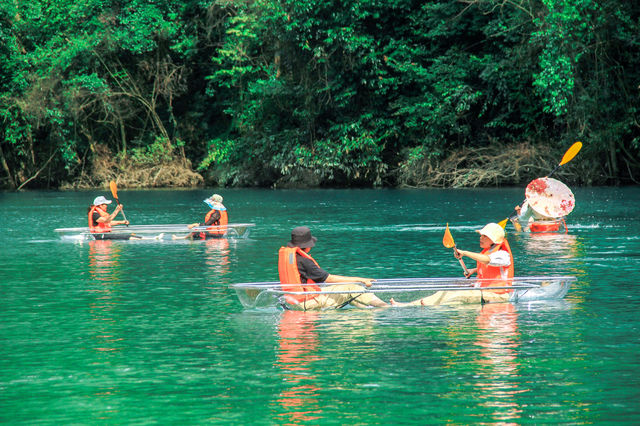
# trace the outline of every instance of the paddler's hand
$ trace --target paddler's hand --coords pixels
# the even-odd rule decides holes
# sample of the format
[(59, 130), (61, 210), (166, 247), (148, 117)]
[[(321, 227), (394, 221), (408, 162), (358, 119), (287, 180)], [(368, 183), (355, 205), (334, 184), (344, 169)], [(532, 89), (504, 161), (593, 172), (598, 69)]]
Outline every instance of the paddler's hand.
[(123, 224), (128, 225), (131, 223), (127, 220), (125, 220), (124, 219)]
[(363, 278), (359, 278), (359, 281), (363, 283), (366, 287), (371, 287), (374, 280), (376, 279)]
[(468, 269), (464, 274), (465, 278), (469, 279), (473, 274), (477, 272), (477, 268), (471, 268), (473, 269)]
[(454, 256), (455, 258), (459, 260), (462, 259), (462, 254), (458, 249), (454, 247), (454, 252), (453, 250)]
[(191, 229), (199, 225), (199, 223), (194, 223), (187, 225), (188, 228)]
[(116, 207), (114, 214), (115, 213), (119, 212), (123, 209), (123, 205), (122, 204), (118, 204)]

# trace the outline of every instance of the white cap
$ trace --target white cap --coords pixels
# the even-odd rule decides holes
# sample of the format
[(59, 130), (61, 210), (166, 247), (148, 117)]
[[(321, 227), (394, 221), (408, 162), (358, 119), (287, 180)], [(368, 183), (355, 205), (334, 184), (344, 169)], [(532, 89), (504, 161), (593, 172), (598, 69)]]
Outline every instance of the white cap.
[(500, 244), (504, 239), (505, 235), (504, 230), (501, 226), (496, 223), (490, 223), (486, 225), (480, 230), (475, 231), (483, 235), (484, 235), (490, 239), (494, 244)]
[(223, 198), (221, 195), (217, 194), (213, 194), (210, 198), (211, 201), (215, 203), (222, 203), (223, 199)]
[(107, 199), (103, 196), (99, 196), (95, 198), (93, 204), (94, 206), (98, 206), (104, 204), (108, 204), (112, 203), (112, 201)]

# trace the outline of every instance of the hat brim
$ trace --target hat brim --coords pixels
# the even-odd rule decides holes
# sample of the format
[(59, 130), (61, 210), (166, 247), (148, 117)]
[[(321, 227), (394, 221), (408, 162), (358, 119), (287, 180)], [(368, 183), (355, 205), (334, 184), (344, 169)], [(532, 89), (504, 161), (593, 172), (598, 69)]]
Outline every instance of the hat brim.
[(292, 248), (293, 247), (305, 248), (314, 247), (316, 242), (317, 242), (317, 238), (313, 236), (312, 236), (310, 240), (300, 243), (296, 244), (291, 241), (287, 242), (287, 246)]
[(504, 241), (504, 237), (503, 237), (498, 241), (494, 241), (494, 239), (490, 236), (485, 233), (484, 234), (481, 230), (477, 230), (474, 232), (480, 233), (478, 234), (483, 235), (490, 239), (494, 244), (499, 244), (503, 242)]

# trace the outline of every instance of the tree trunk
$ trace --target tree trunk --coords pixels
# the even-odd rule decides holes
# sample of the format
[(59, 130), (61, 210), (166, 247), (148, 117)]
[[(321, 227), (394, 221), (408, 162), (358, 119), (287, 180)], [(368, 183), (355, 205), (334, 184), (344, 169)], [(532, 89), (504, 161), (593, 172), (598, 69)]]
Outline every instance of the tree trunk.
[(14, 180), (9, 167), (7, 163), (0, 144), (0, 161), (2, 164), (3, 169), (4, 169), (7, 174), (9, 182), (10, 188), (10, 189), (14, 189), (16, 188), (16, 184)]
[(619, 185), (619, 171), (617, 161), (616, 144), (613, 138), (610, 135), (609, 139), (610, 171), (612, 175), (615, 185)]

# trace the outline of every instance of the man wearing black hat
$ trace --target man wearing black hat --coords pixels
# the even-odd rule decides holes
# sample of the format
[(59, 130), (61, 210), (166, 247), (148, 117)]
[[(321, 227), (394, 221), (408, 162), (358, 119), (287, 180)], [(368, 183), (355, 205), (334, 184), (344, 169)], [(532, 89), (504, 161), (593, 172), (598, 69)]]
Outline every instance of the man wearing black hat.
[[(281, 247), (279, 251), (279, 277), (283, 290), (298, 293), (302, 292), (306, 294), (285, 294), (285, 300), (290, 305), (303, 310), (330, 308), (339, 308), (349, 304), (358, 307), (383, 307), (389, 305), (373, 294), (366, 292), (365, 288), (357, 283), (363, 283), (367, 287), (371, 287), (373, 279), (335, 275), (329, 273), (320, 267), (316, 261), (308, 254), (317, 241), (316, 237), (312, 236), (309, 227), (301, 226), (293, 229), (291, 233), (291, 238), (286, 247)], [(329, 286), (319, 287), (316, 283), (345, 283)]]

